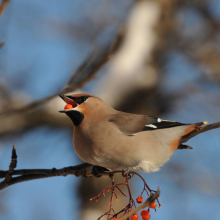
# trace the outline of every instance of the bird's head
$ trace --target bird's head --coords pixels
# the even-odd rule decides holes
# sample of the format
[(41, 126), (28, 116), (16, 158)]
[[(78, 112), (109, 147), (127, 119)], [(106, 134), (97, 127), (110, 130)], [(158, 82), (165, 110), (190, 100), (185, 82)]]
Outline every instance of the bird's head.
[(108, 112), (109, 108), (111, 110), (112, 108), (99, 98), (95, 96), (88, 94), (83, 93), (79, 94), (75, 94), (71, 95), (64, 96), (66, 95), (60, 95), (61, 98), (66, 102), (66, 106), (63, 108), (65, 109), (58, 112), (64, 113), (68, 116), (69, 116), (75, 126), (79, 126), (86, 117), (88, 121), (88, 118), (92, 119), (96, 117), (100, 117), (100, 114), (103, 114), (104, 112)]

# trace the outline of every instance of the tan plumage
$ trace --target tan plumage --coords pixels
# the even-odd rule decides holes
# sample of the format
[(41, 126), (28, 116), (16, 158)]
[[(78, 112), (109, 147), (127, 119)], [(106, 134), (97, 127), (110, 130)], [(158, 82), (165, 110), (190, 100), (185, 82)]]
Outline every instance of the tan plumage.
[(181, 143), (179, 142), (180, 138), (204, 123), (190, 124), (184, 124), (177, 122), (168, 121), (157, 118), (141, 115), (126, 113), (115, 110), (99, 98), (88, 94), (76, 94), (69, 96), (65, 96), (61, 95), (65, 102), (77, 107), (60, 112), (64, 112), (70, 117), (74, 124), (74, 132), (73, 143), (75, 151), (82, 160), (93, 165), (101, 166), (113, 170), (123, 170), (129, 167), (133, 170), (139, 170), (148, 172), (157, 171), (164, 163), (168, 161), (173, 152), (178, 148)]

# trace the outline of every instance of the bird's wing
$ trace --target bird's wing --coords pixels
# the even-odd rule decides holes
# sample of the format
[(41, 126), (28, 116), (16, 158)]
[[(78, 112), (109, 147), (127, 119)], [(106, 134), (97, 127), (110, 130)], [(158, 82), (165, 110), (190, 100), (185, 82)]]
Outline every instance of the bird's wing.
[[(133, 135), (139, 132), (150, 130), (163, 129), (178, 126), (187, 125), (191, 125), (189, 124), (185, 124), (178, 122), (166, 120), (163, 120), (159, 118), (149, 116), (133, 114), (121, 112), (118, 113), (110, 116), (109, 121), (110, 122), (114, 123), (118, 128), (121, 131), (127, 135)], [(204, 124), (202, 123), (197, 123), (196, 126)]]

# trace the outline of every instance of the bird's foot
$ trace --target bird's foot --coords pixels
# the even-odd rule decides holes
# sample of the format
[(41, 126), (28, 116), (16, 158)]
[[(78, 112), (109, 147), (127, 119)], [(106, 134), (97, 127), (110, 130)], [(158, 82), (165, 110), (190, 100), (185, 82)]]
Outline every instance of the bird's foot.
[(92, 175), (98, 178), (99, 178), (103, 175), (99, 175), (100, 172), (104, 172), (109, 171), (108, 169), (100, 166), (93, 166), (92, 171)]
[(125, 177), (127, 176), (125, 175), (128, 175), (128, 179), (131, 179), (134, 175), (134, 174), (129, 172), (136, 170), (135, 168), (137, 167), (134, 167), (130, 166), (132, 167), (127, 167), (122, 170), (122, 176)]

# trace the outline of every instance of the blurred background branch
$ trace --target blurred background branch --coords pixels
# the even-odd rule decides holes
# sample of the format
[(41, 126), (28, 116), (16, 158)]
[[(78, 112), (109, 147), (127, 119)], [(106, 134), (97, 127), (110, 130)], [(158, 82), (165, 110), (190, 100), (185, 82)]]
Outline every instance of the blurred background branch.
[(1, 17), (3, 13), (10, 1), (11, 0), (2, 0), (0, 7), (0, 20), (1, 18)]

